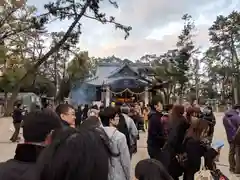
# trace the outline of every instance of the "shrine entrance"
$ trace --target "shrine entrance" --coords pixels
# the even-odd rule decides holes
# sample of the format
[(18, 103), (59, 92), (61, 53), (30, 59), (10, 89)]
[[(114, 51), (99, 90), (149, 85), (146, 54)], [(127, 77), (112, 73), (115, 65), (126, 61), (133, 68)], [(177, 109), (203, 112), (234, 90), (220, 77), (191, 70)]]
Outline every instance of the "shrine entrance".
[(128, 103), (132, 103), (140, 101), (144, 101), (144, 95), (145, 91), (142, 89), (131, 89), (125, 88), (127, 89), (120, 89), (113, 91), (111, 89), (111, 100), (115, 102)]

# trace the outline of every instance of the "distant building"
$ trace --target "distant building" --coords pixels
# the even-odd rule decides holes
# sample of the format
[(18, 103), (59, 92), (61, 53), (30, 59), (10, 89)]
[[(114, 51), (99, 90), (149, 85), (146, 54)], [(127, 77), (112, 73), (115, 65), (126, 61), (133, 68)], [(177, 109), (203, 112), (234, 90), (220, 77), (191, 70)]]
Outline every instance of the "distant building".
[(136, 101), (140, 100), (145, 102), (145, 104), (149, 104), (149, 100), (148, 83), (141, 77), (149, 78), (145, 72), (145, 70), (150, 68), (149, 64), (143, 63), (134, 63), (127, 61), (121, 61), (123, 62), (106, 63), (102, 63), (98, 64), (95, 76), (92, 78), (87, 80), (83, 83), (76, 84), (76, 85), (71, 91), (70, 95), (71, 103), (76, 105), (83, 104), (88, 104), (94, 101), (102, 101), (107, 107), (111, 101), (121, 101), (123, 102)]

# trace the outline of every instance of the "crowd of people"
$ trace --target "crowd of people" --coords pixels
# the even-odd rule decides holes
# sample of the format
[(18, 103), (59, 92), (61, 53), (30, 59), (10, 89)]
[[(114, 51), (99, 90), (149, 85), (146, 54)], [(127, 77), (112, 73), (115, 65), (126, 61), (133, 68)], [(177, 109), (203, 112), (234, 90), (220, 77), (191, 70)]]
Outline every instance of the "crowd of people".
[[(92, 106), (79, 106), (77, 110), (69, 104), (60, 104), (55, 109), (51, 108), (37, 109), (28, 113), (23, 114), (19, 104), (15, 108), (13, 115), (13, 123), (16, 130), (10, 140), (13, 142), (18, 142), (13, 159), (0, 163), (0, 180), (130, 180), (134, 179), (141, 180), (178, 180), (182, 175), (184, 180), (203, 180), (204, 176), (201, 172), (206, 168), (212, 177), (224, 180), (228, 179), (221, 171), (217, 169), (215, 162), (220, 153), (220, 149), (224, 144), (213, 146), (212, 144), (215, 123), (216, 123), (212, 108), (208, 106), (202, 110), (197, 106), (186, 104), (184, 105), (174, 104), (163, 105), (158, 98), (153, 98), (150, 105), (145, 105), (141, 102), (132, 104), (123, 104), (113, 103), (108, 107), (94, 105)], [(236, 174), (240, 173), (240, 150), (239, 136), (240, 118), (239, 114), (240, 110), (240, 106), (235, 106), (233, 109), (225, 113), (223, 120), (230, 146), (229, 160), (230, 164), (230, 171)], [(138, 161), (133, 174), (131, 167), (131, 159), (137, 151), (137, 142), (140, 138), (139, 131), (147, 132), (147, 150), (149, 158)], [(22, 126), (23, 130), (23, 142), (19, 137), (19, 131)]]

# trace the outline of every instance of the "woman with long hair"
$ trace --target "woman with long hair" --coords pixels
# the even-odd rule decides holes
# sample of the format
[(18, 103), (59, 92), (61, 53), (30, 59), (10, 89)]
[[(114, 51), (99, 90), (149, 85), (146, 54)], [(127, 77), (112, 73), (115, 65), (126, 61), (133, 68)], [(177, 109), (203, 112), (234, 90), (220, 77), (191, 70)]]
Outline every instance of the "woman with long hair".
[(195, 118), (199, 118), (201, 113), (201, 111), (199, 107), (194, 107), (190, 106), (184, 111), (186, 111), (185, 115), (188, 123), (190, 123), (192, 118), (194, 117)]
[(93, 129), (84, 129), (78, 130), (71, 128), (66, 128), (57, 133), (53, 142), (49, 146), (44, 149), (39, 158), (37, 164), (37, 172), (38, 180), (78, 180), (82, 179), (87, 180), (108, 180), (110, 155), (106, 150), (105, 146), (102, 142), (102, 140), (98, 133)]
[(206, 146), (201, 141), (204, 137), (208, 129), (208, 123), (205, 121), (199, 118), (192, 118), (190, 127), (187, 132), (185, 137), (184, 144), (184, 152), (185, 152), (187, 156), (187, 160), (184, 169), (184, 180), (194, 180), (194, 174), (198, 171), (199, 171), (201, 163), (201, 157), (204, 156), (204, 155), (207, 150)]
[(138, 180), (173, 180), (171, 176), (168, 173), (162, 164), (158, 161), (154, 159), (146, 159), (138, 162), (135, 168), (135, 178)]
[(176, 158), (175, 158), (177, 154), (179, 154), (183, 153), (183, 142), (186, 132), (189, 127), (189, 124), (184, 116), (184, 106), (180, 105), (174, 105), (172, 109), (172, 111), (169, 118), (170, 124), (170, 129), (169, 133), (168, 138), (163, 148), (162, 157), (161, 159), (163, 164), (168, 170), (173, 179), (178, 179), (178, 177), (182, 175), (183, 170), (179, 165), (179, 164)]

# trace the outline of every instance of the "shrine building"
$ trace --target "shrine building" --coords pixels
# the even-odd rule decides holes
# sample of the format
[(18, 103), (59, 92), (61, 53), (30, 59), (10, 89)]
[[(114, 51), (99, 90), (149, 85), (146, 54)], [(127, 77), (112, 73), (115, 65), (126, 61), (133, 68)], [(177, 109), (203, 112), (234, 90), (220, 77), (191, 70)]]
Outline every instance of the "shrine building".
[(144, 69), (150, 68), (149, 64), (145, 63), (139, 63), (127, 62), (123, 61), (121, 62), (105, 63), (101, 63), (97, 65), (96, 73), (94, 77), (86, 80), (82, 83), (80, 83), (74, 87), (71, 91), (70, 95), (71, 103), (76, 105), (83, 104), (89, 104), (95, 101), (102, 101), (107, 107), (112, 101), (117, 102), (119, 101), (124, 102), (131, 102), (142, 101), (146, 104), (149, 104), (149, 99), (151, 94), (148, 90), (148, 83), (145, 79), (150, 79), (145, 72)]

